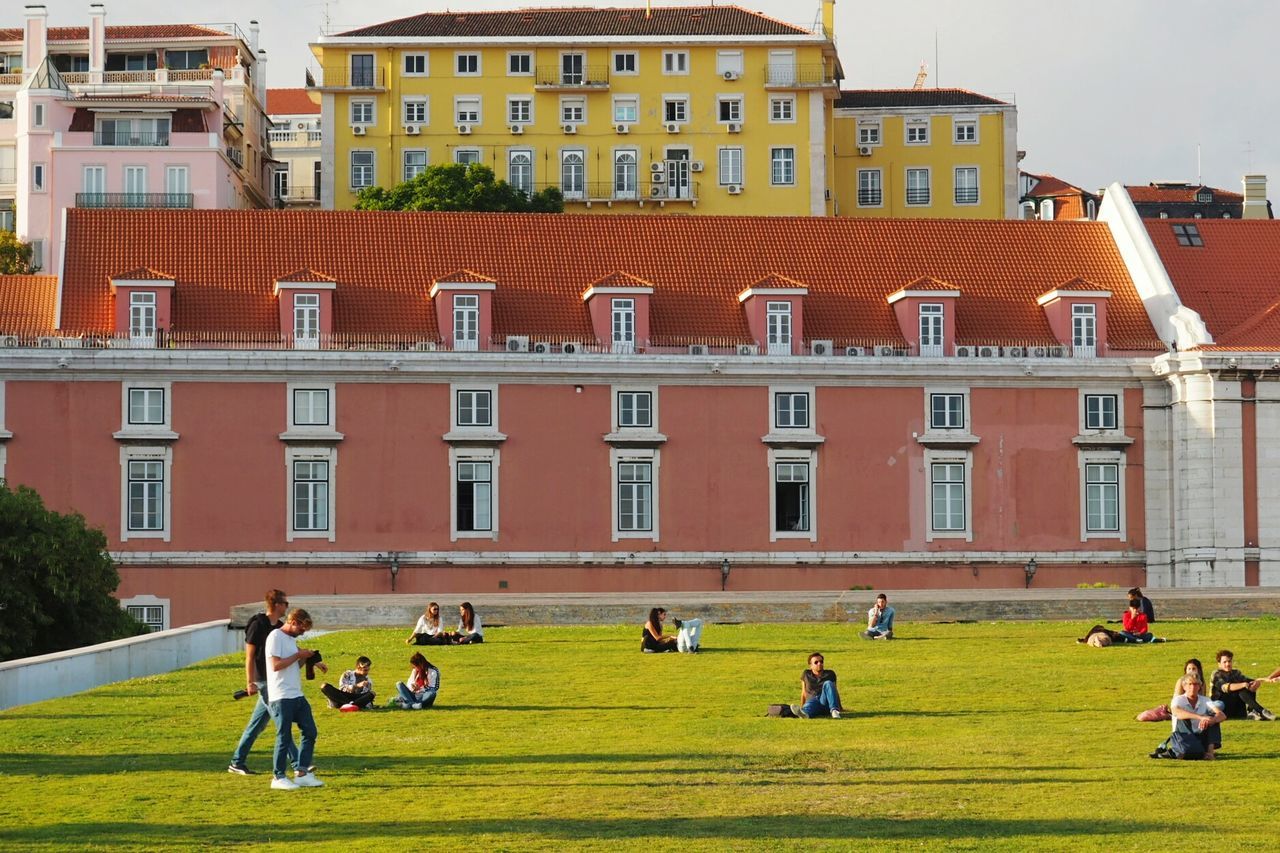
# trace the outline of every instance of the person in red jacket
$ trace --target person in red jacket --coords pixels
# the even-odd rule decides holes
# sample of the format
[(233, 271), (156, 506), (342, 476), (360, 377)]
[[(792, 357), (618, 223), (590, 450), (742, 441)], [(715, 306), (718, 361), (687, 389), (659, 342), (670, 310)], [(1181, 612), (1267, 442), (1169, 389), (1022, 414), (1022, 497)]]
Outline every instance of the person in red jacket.
[(1127, 609), (1122, 618), (1123, 629), (1120, 633), (1125, 642), (1146, 643), (1155, 641), (1155, 637), (1149, 630), (1147, 617), (1142, 611), (1140, 599), (1130, 598)]

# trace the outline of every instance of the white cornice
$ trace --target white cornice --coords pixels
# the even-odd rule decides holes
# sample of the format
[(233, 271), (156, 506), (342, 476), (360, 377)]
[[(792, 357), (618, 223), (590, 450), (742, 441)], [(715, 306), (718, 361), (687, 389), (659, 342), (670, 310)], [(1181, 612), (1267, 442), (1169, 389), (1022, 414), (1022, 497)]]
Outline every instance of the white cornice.
[(428, 293), (430, 298), (435, 298), (439, 291), (463, 291), (467, 292), (482, 291), (496, 291), (496, 282), (460, 282), (438, 281), (433, 283)]
[(958, 290), (918, 290), (907, 288), (895, 292), (887, 297), (888, 304), (893, 304), (905, 298), (959, 298), (962, 293)]
[(1057, 299), (1070, 298), (1109, 299), (1112, 295), (1112, 291), (1102, 290), (1091, 291), (1087, 290), (1062, 290), (1056, 289), (1047, 292), (1037, 298), (1037, 304), (1042, 306)]
[(740, 303), (754, 297), (761, 297), (804, 296), (808, 295), (808, 288), (804, 287), (769, 288), (757, 288), (751, 287), (740, 292), (737, 297)]
[(336, 290), (336, 282), (330, 281), (285, 281), (277, 280), (274, 284), (274, 294), (278, 295), (279, 291), (284, 290)]
[(589, 301), (594, 295), (651, 295), (653, 292), (653, 288), (649, 286), (638, 286), (621, 286), (589, 287), (583, 292), (582, 297), (583, 301)]
[(175, 280), (171, 279), (146, 279), (142, 280), (122, 279), (111, 279), (111, 287), (113, 292), (120, 288), (175, 288)]

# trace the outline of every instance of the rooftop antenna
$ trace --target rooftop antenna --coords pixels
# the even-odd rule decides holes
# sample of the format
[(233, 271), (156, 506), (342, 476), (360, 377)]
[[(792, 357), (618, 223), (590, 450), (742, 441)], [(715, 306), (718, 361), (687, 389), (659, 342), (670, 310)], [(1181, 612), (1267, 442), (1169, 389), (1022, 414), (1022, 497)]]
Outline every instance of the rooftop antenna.
[(936, 69), (939, 67), (939, 50), (938, 45), (939, 43), (938, 32), (935, 28), (935, 60), (934, 64), (935, 76), (935, 89), (940, 85), (940, 79)]
[(1197, 143), (1196, 147), (1197, 161), (1197, 186), (1203, 186), (1202, 169), (1201, 144)]
[(922, 60), (912, 88), (915, 90), (921, 90), (925, 88), (928, 75), (928, 64)]

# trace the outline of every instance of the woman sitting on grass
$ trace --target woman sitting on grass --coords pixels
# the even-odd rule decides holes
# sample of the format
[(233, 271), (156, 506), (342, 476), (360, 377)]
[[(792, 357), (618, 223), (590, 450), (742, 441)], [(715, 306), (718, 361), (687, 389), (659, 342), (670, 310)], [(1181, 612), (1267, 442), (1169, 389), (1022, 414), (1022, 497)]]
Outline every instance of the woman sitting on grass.
[(470, 602), (463, 602), (459, 608), (459, 622), (457, 632), (449, 636), (453, 644), (470, 644), (483, 643), (484, 639), (481, 621)]
[(663, 608), (652, 608), (643, 629), (642, 640), (642, 652), (650, 653), (673, 652), (678, 651), (678, 638), (673, 636), (663, 636), (663, 623), (666, 619), (667, 611)]
[(412, 645), (442, 645), (448, 642), (448, 636), (442, 627), (438, 603), (430, 602), (418, 620), (413, 632), (405, 643)]
[(406, 709), (419, 710), (429, 708), (434, 704), (440, 685), (440, 674), (438, 669), (433, 665), (419, 652), (415, 652), (410, 661), (412, 669), (406, 682), (397, 682), (396, 687), (399, 694), (397, 704)]

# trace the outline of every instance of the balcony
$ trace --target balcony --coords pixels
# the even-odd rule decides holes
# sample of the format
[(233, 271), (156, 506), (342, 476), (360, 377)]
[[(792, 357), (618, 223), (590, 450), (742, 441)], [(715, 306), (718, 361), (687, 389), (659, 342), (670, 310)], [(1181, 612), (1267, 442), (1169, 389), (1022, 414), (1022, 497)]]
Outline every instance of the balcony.
[(12, 185), (16, 183), (16, 168), (0, 168), (0, 185)]
[(315, 91), (349, 92), (354, 91), (385, 91), (385, 68), (363, 69), (348, 69), (324, 69), (318, 72), (307, 70), (306, 88)]
[(269, 141), (276, 143), (290, 143), (302, 145), (322, 142), (322, 130), (277, 129), (268, 131)]
[(834, 76), (825, 64), (770, 64), (765, 67), (765, 88), (770, 89), (807, 89), (835, 86)]
[(294, 186), (277, 195), (277, 201), (284, 204), (314, 204), (320, 201), (319, 188), (308, 186)]
[(119, 131), (109, 132), (95, 131), (93, 137), (93, 145), (109, 147), (168, 147), (170, 143), (170, 133), (166, 131)]
[(193, 193), (77, 193), (75, 197), (76, 208), (104, 209), (111, 208), (152, 209), (193, 209)]
[(561, 191), (566, 204), (584, 203), (589, 206), (595, 203), (604, 203), (611, 206), (616, 203), (642, 205), (646, 202), (664, 204), (668, 202), (689, 203), (695, 206), (699, 199), (700, 182), (694, 181), (682, 184), (639, 182), (621, 186), (609, 181), (583, 183), (578, 190), (569, 190), (560, 184), (536, 184), (533, 191), (540, 191), (551, 186)]
[(535, 72), (535, 91), (605, 91), (609, 89), (609, 67), (605, 65), (590, 65), (574, 70), (566, 69), (560, 66), (538, 66)]

